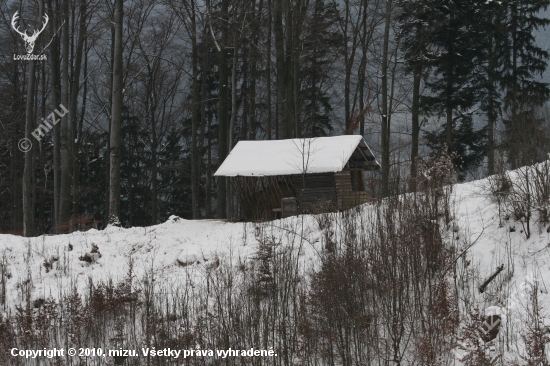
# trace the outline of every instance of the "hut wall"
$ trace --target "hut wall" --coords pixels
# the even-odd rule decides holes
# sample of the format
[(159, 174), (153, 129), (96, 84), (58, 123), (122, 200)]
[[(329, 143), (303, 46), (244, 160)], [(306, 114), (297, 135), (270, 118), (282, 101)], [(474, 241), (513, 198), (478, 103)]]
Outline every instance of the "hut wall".
[(286, 197), (281, 200), (281, 209), (282, 207), (281, 217), (284, 218), (297, 215), (298, 213), (296, 198), (294, 197)]
[(316, 174), (296, 175), (291, 176), (296, 193), (296, 198), (298, 209), (298, 213), (316, 213), (332, 211), (336, 211), (337, 209), (336, 193), (334, 177), (334, 173), (320, 173)]
[(368, 201), (368, 193), (365, 191), (354, 191), (352, 186), (351, 173), (348, 169), (340, 172), (334, 173), (335, 184), (336, 188), (337, 202), (338, 210), (346, 210), (366, 202)]
[(242, 219), (249, 220), (267, 220), (274, 219), (278, 216), (274, 209), (278, 209), (280, 211), (282, 198), (294, 196), (294, 190), (291, 179), (287, 176), (268, 176), (266, 177), (232, 177), (231, 180), (240, 205)]
[[(232, 177), (231, 181), (239, 201), (241, 218), (247, 220), (270, 220), (281, 216), (286, 217), (302, 213), (316, 213), (346, 210), (368, 201), (368, 192), (361, 190), (362, 185), (357, 182), (352, 183), (352, 175), (349, 169), (338, 173), (323, 173), (286, 176), (248, 177)], [(295, 196), (295, 200), (290, 198)]]

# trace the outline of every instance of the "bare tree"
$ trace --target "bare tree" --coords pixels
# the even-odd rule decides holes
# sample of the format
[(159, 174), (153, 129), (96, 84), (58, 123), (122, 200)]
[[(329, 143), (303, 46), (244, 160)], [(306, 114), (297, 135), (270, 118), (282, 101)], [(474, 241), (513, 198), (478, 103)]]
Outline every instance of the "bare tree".
[[(32, 150), (25, 152), (25, 160), (23, 178), (23, 228), (23, 235), (27, 237), (34, 236), (35, 232), (34, 207), (33, 202), (34, 197), (33, 192), (33, 155)], [(35, 110), (34, 110), (36, 94), (36, 61), (32, 60), (29, 63), (29, 73), (27, 89), (27, 99), (25, 117), (25, 138), (30, 140), (31, 133), (34, 129)], [(44, 11), (43, 1), (39, 2), (39, 17), (41, 17)]]
[[(221, 15), (220, 19), (221, 37), (218, 51), (220, 56), (219, 61), (218, 87), (219, 91), (219, 125), (218, 158), (218, 163), (221, 164), (229, 152), (228, 143), (229, 126), (228, 125), (229, 107), (228, 98), (229, 100), (228, 87), (228, 56), (229, 28), (228, 20), (229, 6), (229, 0), (221, 0)], [(227, 218), (227, 203), (228, 195), (227, 195), (229, 180), (224, 177), (218, 177), (217, 214), (219, 218)]]
[(385, 20), (382, 54), (382, 63), (381, 76), (382, 82), (381, 89), (382, 105), (381, 116), (382, 123), (381, 134), (382, 174), (382, 196), (386, 198), (389, 194), (390, 155), (390, 127), (391, 123), (390, 110), (388, 103), (388, 95), (389, 91), (388, 86), (389, 58), (390, 26), (391, 28), (392, 14), (392, 0), (386, 0), (386, 4), (384, 16)]
[(110, 141), (110, 166), (109, 199), (109, 219), (111, 224), (119, 224), (120, 210), (120, 170), (121, 158), (120, 154), (122, 118), (123, 96), (123, 42), (122, 38), (123, 28), (123, 0), (115, 0), (115, 11), (114, 16), (115, 34), (113, 67), (112, 99), (111, 114)]
[[(72, 172), (74, 155), (73, 150), (74, 143), (73, 130), (68, 114), (61, 118), (61, 143), (60, 147), (61, 155), (61, 162), (59, 220), (59, 225), (67, 225), (70, 216), (72, 184)], [(62, 42), (62, 64), (61, 87), (61, 103), (65, 106), (69, 106), (69, 54), (70, 42), (69, 44), (70, 20), (70, 13), (69, 0), (63, 0), (63, 18), (64, 20)]]
[[(85, 0), (79, 0), (79, 7), (78, 39), (74, 55), (73, 74), (70, 93), (69, 115), (70, 121), (69, 125), (72, 150), (71, 160), (72, 162), (72, 190), (71, 194), (72, 198), (72, 217), (75, 218), (79, 213), (79, 171), (78, 160), (79, 142), (82, 137), (82, 117), (80, 120), (80, 126), (76, 127), (79, 120), (77, 106), (78, 108), (78, 96), (81, 89), (81, 75), (83, 64), (83, 60), (87, 58), (85, 47), (85, 43), (88, 36), (87, 28), (88, 18), (88, 2)], [(83, 108), (82, 115), (84, 113), (86, 96), (83, 96)], [(70, 230), (73, 231), (73, 220), (71, 220), (71, 225)]]

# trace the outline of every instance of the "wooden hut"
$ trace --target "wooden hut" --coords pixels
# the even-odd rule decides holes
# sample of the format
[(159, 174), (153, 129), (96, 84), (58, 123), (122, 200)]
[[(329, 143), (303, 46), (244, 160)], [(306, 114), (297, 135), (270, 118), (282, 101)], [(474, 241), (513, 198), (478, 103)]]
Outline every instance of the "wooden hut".
[(362, 137), (355, 135), (281, 140), (239, 141), (214, 175), (229, 177), (234, 191), (240, 204), (240, 217), (245, 220), (260, 220), (291, 216), (302, 213), (314, 213), (340, 211), (356, 206), (369, 200), (365, 187), (365, 171), (379, 170), (380, 166)]

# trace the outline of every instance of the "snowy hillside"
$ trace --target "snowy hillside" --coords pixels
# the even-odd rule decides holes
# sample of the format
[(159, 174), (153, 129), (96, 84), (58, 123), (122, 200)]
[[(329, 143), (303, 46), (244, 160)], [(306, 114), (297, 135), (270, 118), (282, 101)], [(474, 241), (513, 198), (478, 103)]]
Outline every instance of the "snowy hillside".
[[(75, 283), (84, 291), (91, 277), (94, 281), (121, 280), (126, 274), (130, 257), (134, 262), (137, 277), (152, 269), (157, 273), (158, 280), (170, 285), (171, 281), (186, 272), (188, 265), (198, 268), (206, 267), (214, 261), (244, 260), (254, 258), (258, 244), (254, 223), (231, 223), (215, 220), (192, 221), (173, 216), (165, 223), (150, 227), (125, 229), (113, 227), (100, 231), (94, 229), (65, 235), (26, 238), (10, 235), (0, 235), (0, 257), (10, 278), (7, 282), (7, 303), (12, 305), (23, 301), (19, 284), (25, 282), (29, 269), (34, 285), (32, 291), (32, 298), (56, 297)], [(513, 269), (509, 268), (514, 274), (513, 280), (521, 281), (535, 270), (541, 271), (542, 281), (550, 283), (550, 267), (546, 264), (550, 258), (550, 236), (545, 227), (536, 226), (530, 239), (526, 240), (521, 224), (512, 220), (501, 222), (497, 203), (492, 200), (487, 191), (488, 181), (484, 180), (455, 185), (453, 196), (456, 203), (456, 216), (467, 240), (476, 242), (469, 250), (472, 260), (479, 263), (482, 276), (489, 275), (505, 259), (505, 246), (511, 246), (516, 261)], [(302, 219), (309, 243), (303, 249), (312, 256), (309, 260), (314, 261), (315, 252), (321, 250), (320, 232), (317, 222), (312, 215), (273, 221), (267, 225), (275, 231), (286, 231), (281, 227), (296, 227), (301, 230)], [(92, 250), (93, 245), (97, 246), (101, 257), (96, 258), (92, 263), (79, 259)], [(53, 268), (49, 271), (45, 265), (49, 261)], [(365, 205), (362, 210), (369, 210), (371, 205)]]
[[(325, 215), (295, 217), (266, 223), (228, 223), (215, 220), (189, 221), (173, 216), (167, 222), (153, 227), (125, 229), (110, 227), (102, 231), (93, 230), (66, 235), (25, 238), (9, 235), (0, 235), (0, 265), (4, 319), (14, 315), (16, 306), (23, 308), (28, 304), (37, 309), (48, 298), (60, 301), (76, 287), (83, 299), (90, 295), (94, 286), (111, 281), (116, 284), (126, 280), (131, 265), (133, 284), (137, 291), (146, 292), (147, 281), (155, 281), (155, 293), (170, 294), (184, 288), (205, 286), (206, 281), (214, 281), (216, 271), (232, 268), (245, 270), (261, 260), (266, 239), (279, 243), (273, 251), (281, 253), (293, 252), (295, 262), (305, 276), (320, 267), (322, 254), (331, 242), (337, 242), (346, 235), (342, 213)], [(494, 193), (502, 184), (502, 178), (492, 178), (454, 186), (450, 194), (453, 213), (446, 239), (459, 251), (453, 252), (453, 264), (463, 263), (455, 271), (456, 277), (467, 277), (471, 287), (463, 292), (470, 295), (467, 299), (458, 299), (462, 318), (473, 307), (487, 314), (500, 313), (503, 323), (498, 344), (493, 345), (493, 352), (502, 351), (503, 359), (521, 354), (525, 350), (519, 335), (527, 316), (530, 290), (536, 283), (540, 292), (538, 299), (544, 324), (550, 325), (550, 298), (547, 289), (550, 285), (550, 235), (547, 222), (536, 212), (532, 213), (529, 224), (530, 236), (524, 219), (507, 215)], [(364, 205), (354, 218), (370, 218), (376, 205)], [(502, 265), (503, 269), (481, 294), (477, 288)], [(512, 184), (521, 182), (527, 169), (509, 174)], [(465, 353), (455, 348), (451, 357), (462, 357)], [(333, 237), (326, 234), (328, 226), (332, 228)], [(372, 223), (365, 220), (360, 226), (368, 226)], [(504, 328), (516, 335), (505, 334)], [(404, 359), (409, 351), (403, 351)]]
[[(9, 274), (6, 286), (6, 310), (11, 306), (25, 302), (24, 291), (29, 273), (33, 285), (31, 291), (31, 300), (52, 297), (58, 299), (60, 294), (70, 290), (75, 284), (82, 293), (87, 293), (90, 279), (95, 283), (114, 281), (122, 281), (127, 275), (130, 261), (133, 261), (133, 273), (137, 279), (154, 273), (159, 286), (171, 287), (185, 278), (190, 269), (199, 273), (215, 268), (220, 262), (237, 264), (255, 257), (258, 247), (255, 225), (251, 223), (231, 223), (215, 220), (206, 220), (194, 221), (172, 216), (166, 223), (150, 227), (125, 229), (111, 226), (101, 231), (93, 229), (86, 232), (76, 232), (68, 235), (46, 236), (31, 239), (10, 235), (0, 235), (0, 260), (4, 266), (4, 271)], [(311, 261), (315, 258), (311, 249), (321, 250), (315, 221), (308, 217), (304, 221), (307, 226), (304, 232), (310, 233), (310, 240), (318, 240), (315, 245), (302, 248), (304, 253), (308, 253), (307, 259)], [(279, 229), (281, 222), (273, 222), (272, 230), (284, 232), (303, 222), (295, 217), (284, 220), (284, 229)], [(92, 253), (95, 245), (98, 253)]]

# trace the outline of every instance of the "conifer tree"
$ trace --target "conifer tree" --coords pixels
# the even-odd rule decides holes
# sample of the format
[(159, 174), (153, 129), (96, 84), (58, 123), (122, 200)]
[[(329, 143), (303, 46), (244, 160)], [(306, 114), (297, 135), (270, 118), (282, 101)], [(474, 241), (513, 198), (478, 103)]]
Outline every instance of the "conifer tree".
[(412, 73), (413, 79), (411, 114), (411, 166), (410, 170), (411, 182), (410, 190), (416, 190), (415, 178), (417, 170), (417, 159), (419, 155), (420, 119), (421, 110), (420, 101), (420, 97), (421, 85), (425, 68), (425, 58), (428, 35), (426, 24), (427, 20), (427, 9), (421, 1), (415, 0), (403, 0), (400, 5), (400, 12), (397, 19), (399, 23), (399, 29), (402, 39), (402, 47), (404, 54), (406, 65), (406, 72)]
[(502, 113), (502, 94), (500, 90), (500, 86), (502, 82), (503, 69), (506, 44), (507, 44), (506, 29), (506, 6), (501, 2), (487, 2), (484, 7), (484, 16), (479, 25), (484, 29), (484, 34), (486, 38), (485, 46), (483, 50), (483, 61), (481, 67), (481, 71), (478, 76), (482, 89), (480, 104), (481, 110), (485, 114), (487, 122), (487, 140), (488, 174), (491, 175), (495, 173), (495, 153), (497, 149), (496, 138), (495, 132), (497, 123)]
[(547, 61), (550, 55), (546, 50), (537, 45), (534, 32), (550, 24), (550, 20), (543, 17), (539, 14), (550, 6), (550, 0), (531, 0), (521, 1), (509, 0), (504, 3), (507, 9), (506, 30), (507, 40), (504, 51), (505, 55), (502, 84), (504, 91), (504, 97), (505, 107), (509, 116), (504, 122), (508, 134), (503, 144), (508, 155), (508, 161), (513, 169), (523, 165), (533, 163), (528, 151), (531, 145), (528, 140), (530, 136), (516, 132), (530, 128), (524, 125), (535, 121), (522, 116), (545, 103), (550, 95), (550, 89), (549, 84), (539, 80), (547, 67)]
[(312, 14), (305, 25), (303, 41), (303, 48), (301, 60), (300, 74), (303, 87), (300, 91), (301, 97), (299, 108), (302, 114), (302, 130), (299, 134), (306, 137), (328, 136), (332, 128), (329, 115), (333, 110), (327, 90), (327, 81), (331, 71), (332, 65), (338, 54), (338, 50), (344, 41), (342, 37), (335, 28), (339, 16), (334, 7), (329, 5), (322, 0), (316, 0), (313, 5)]
[[(483, 58), (483, 51), (486, 46), (486, 39), (483, 28), (479, 26), (482, 22), (484, 5), (471, 1), (460, 2), (448, 1), (433, 1), (429, 0), (422, 3), (425, 8), (425, 16), (431, 21), (423, 23), (428, 27), (426, 31), (431, 35), (426, 41), (425, 65), (430, 74), (426, 81), (430, 94), (421, 97), (421, 103), (425, 111), (431, 115), (444, 118), (444, 131), (427, 135), (431, 147), (438, 152), (455, 152), (459, 155), (456, 166), (460, 171), (473, 168), (467, 165), (468, 161), (474, 162), (479, 159), (470, 159), (472, 152), (476, 157), (484, 153), (486, 147), (464, 142), (463, 133), (471, 133), (467, 140), (473, 139), (484, 132), (472, 129), (471, 119), (473, 106), (480, 100), (481, 86), (478, 76)], [(460, 156), (461, 151), (465, 152), (469, 157)], [(465, 143), (469, 145), (469, 149), (463, 149)], [(475, 147), (475, 151), (469, 150)]]

